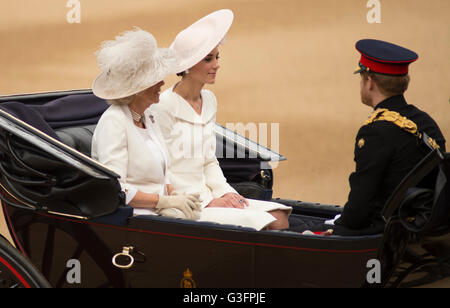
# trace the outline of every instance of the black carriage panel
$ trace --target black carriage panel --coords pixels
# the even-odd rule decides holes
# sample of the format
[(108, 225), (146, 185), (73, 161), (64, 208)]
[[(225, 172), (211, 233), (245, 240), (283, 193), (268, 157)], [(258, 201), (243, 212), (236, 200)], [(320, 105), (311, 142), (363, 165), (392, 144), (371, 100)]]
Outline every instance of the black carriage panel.
[(130, 284), (134, 287), (167, 287), (171, 288), (210, 287), (248, 288), (255, 285), (255, 276), (253, 263), (254, 249), (251, 245), (242, 245), (238, 243), (250, 243), (253, 235), (256, 231), (252, 229), (206, 222), (196, 222), (157, 216), (139, 216), (130, 218), (129, 227), (130, 242), (138, 253), (134, 255), (138, 260), (129, 271)]
[(128, 226), (131, 243), (138, 253), (136, 257), (141, 262), (136, 262), (130, 270), (129, 278), (134, 287), (186, 287), (193, 284), (198, 287), (234, 288), (275, 287), (359, 287), (364, 282), (368, 269), (368, 261), (376, 258), (382, 235), (355, 237), (342, 237), (336, 236), (326, 237), (304, 236), (297, 233), (278, 231), (257, 231), (252, 229), (204, 222), (195, 222), (155, 216), (140, 216), (131, 218)]

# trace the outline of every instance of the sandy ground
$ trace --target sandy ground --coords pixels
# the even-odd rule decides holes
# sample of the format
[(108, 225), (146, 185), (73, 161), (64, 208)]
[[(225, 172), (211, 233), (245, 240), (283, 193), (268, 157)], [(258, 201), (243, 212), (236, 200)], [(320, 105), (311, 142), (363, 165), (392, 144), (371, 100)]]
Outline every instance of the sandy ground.
[[(373, 38), (391, 41), (415, 50), (421, 58), (411, 66), (412, 82), (406, 96), (408, 101), (427, 111), (439, 124), (446, 138), (450, 141), (450, 61), (450, 22), (448, 17), (450, 0), (381, 0), (381, 24), (369, 24), (366, 17), (369, 10), (366, 0), (308, 0), (127, 0), (81, 0), (81, 24), (69, 24), (66, 19), (67, 9), (65, 0), (0, 0), (0, 69), (0, 94), (35, 92), (52, 90), (89, 88), (98, 71), (94, 54), (101, 41), (113, 38), (116, 34), (137, 26), (149, 31), (157, 38), (160, 46), (167, 47), (179, 31), (199, 18), (217, 9), (230, 8), (235, 12), (235, 21), (229, 33), (226, 45), (221, 48), (221, 69), (215, 85), (208, 87), (215, 92), (219, 102), (218, 122), (224, 125), (228, 123), (279, 123), (279, 141), (269, 140), (268, 145), (280, 144), (276, 149), (289, 159), (275, 167), (275, 197), (344, 205), (348, 194), (348, 176), (354, 168), (353, 149), (356, 132), (372, 111), (359, 102), (359, 77), (352, 74), (360, 57), (353, 45), (361, 38)], [(165, 88), (171, 86), (178, 78), (168, 77)]]

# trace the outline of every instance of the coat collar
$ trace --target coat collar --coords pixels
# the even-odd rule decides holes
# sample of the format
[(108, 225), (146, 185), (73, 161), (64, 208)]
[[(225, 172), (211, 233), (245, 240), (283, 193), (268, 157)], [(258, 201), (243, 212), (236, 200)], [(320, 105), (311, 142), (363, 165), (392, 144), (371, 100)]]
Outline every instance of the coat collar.
[[(153, 112), (148, 107), (144, 112), (146, 120), (146, 126), (148, 131), (149, 131), (151, 136), (160, 148), (163, 154), (165, 162), (166, 168), (167, 169), (169, 155), (161, 132), (159, 126), (155, 121), (153, 116)], [(121, 109), (128, 119), (130, 124), (135, 130), (137, 135), (141, 138), (138, 128), (134, 125), (132, 116), (130, 111), (127, 105), (120, 105)]]
[(407, 103), (403, 95), (396, 95), (398, 96), (393, 96), (383, 101), (376, 105), (375, 110), (380, 108), (384, 108), (389, 110), (396, 111), (403, 106), (405, 106), (408, 104)]
[(174, 116), (180, 119), (196, 124), (206, 124), (215, 116), (216, 112), (215, 106), (209, 97), (209, 93), (205, 90), (201, 91), (202, 100), (203, 102), (201, 115), (198, 115), (187, 101), (177, 93), (173, 91), (174, 86), (173, 86), (167, 90), (172, 98), (176, 102), (174, 110)]

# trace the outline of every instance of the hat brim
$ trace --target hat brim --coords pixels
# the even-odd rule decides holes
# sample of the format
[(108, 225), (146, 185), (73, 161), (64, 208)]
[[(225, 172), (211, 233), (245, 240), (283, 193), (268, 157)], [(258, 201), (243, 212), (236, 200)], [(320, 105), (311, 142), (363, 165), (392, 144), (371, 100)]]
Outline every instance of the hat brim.
[(360, 74), (360, 73), (369, 71), (369, 69), (365, 66), (360, 63), (359, 64), (359, 68), (353, 73), (356, 74)]
[[(176, 73), (180, 73), (185, 71), (196, 65), (198, 63), (223, 41), (233, 22), (234, 16), (233, 12), (227, 9), (223, 9), (212, 13), (200, 19), (179, 33), (170, 47), (177, 52), (180, 58), (179, 64), (176, 70)], [(183, 44), (188, 39), (195, 39), (201, 41), (195, 45), (194, 49), (185, 50)]]

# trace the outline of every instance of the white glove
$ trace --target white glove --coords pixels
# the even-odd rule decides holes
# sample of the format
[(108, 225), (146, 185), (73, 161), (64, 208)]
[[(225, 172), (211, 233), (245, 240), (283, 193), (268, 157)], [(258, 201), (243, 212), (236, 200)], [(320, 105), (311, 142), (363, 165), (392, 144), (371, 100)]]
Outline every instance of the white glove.
[(199, 194), (185, 194), (179, 195), (175, 193), (167, 197), (166, 195), (159, 196), (159, 200), (156, 209), (157, 213), (166, 216), (177, 218), (184, 218), (194, 220), (198, 219), (200, 216), (201, 205), (201, 201), (199, 198)]

